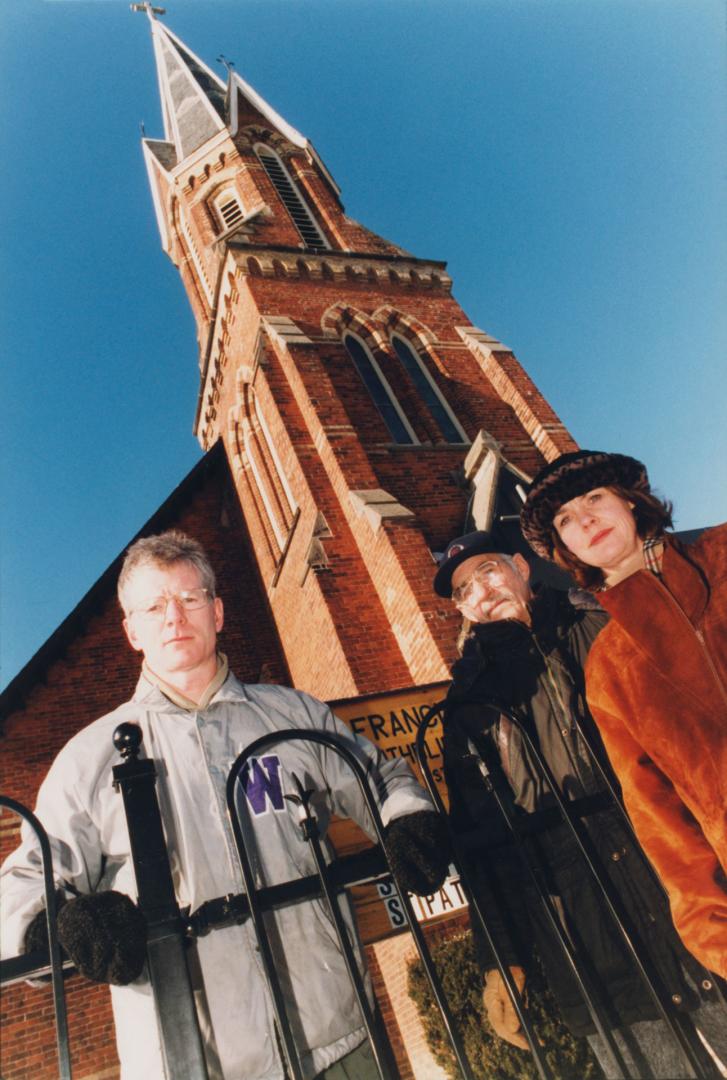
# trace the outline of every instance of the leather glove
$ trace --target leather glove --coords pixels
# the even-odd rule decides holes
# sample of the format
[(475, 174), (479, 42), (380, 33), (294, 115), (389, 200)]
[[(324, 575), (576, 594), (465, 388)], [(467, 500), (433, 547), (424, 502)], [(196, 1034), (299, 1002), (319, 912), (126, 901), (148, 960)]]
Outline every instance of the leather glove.
[(446, 879), (451, 856), (451, 846), (447, 826), (441, 815), (434, 811), (423, 810), (394, 819), (385, 829), (384, 837), (390, 864), (406, 891), (426, 896), (440, 888)]
[[(521, 1025), (502, 976), (497, 968), (486, 972), (483, 1002), (491, 1027), (497, 1036), (519, 1048), (528, 1051), (530, 1047), (522, 1031)], [(509, 970), (519, 991), (521, 995), (525, 987), (526, 979), (524, 970), (518, 966), (511, 966)]]
[[(126, 985), (140, 976), (146, 957), (146, 922), (140, 910), (126, 895), (114, 890), (76, 897), (58, 906), (57, 928), (59, 943), (80, 974), (95, 982)], [(28, 927), (24, 941), (25, 952), (47, 950), (47, 936), (45, 910), (36, 915)]]

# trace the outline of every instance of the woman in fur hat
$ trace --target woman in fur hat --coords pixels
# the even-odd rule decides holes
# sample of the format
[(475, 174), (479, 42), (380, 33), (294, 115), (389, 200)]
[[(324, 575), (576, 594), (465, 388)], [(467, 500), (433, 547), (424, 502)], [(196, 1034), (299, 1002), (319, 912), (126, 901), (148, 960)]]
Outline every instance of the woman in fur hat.
[(675, 925), (688, 949), (707, 967), (727, 978), (727, 524), (708, 529), (695, 543), (686, 546), (665, 530), (671, 525), (671, 507), (652, 495), (645, 466), (625, 455), (578, 450), (550, 462), (533, 480), (521, 517), (522, 532), (535, 551), (569, 571), (581, 585), (595, 592), (612, 619), (592, 645), (586, 668), (587, 699), (623, 791), (625, 804), (639, 839), (668, 892)]

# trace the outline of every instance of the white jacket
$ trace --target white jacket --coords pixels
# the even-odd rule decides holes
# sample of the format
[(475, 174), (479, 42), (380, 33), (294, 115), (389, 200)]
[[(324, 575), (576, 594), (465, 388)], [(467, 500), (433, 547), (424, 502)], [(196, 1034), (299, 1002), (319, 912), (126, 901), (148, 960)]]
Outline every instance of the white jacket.
[[(36, 813), (50, 836), (56, 881), (84, 893), (116, 889), (137, 898), (122, 796), (113, 789), (111, 767), (120, 760), (111, 740), (118, 723), (131, 720), (142, 727), (144, 753), (157, 762), (157, 787), (178, 901), (192, 910), (213, 897), (245, 891), (227, 812), (225, 791), (228, 772), (241, 750), (267, 732), (291, 728), (338, 732), (354, 747), (369, 772), (384, 822), (432, 806), (403, 759), (387, 760), (370, 742), (352, 735), (324, 704), (300, 692), (273, 685), (243, 685), (231, 674), (204, 710), (186, 710), (174, 704), (142, 675), (132, 700), (79, 732), (59, 753), (40, 789)], [(289, 987), (288, 1009), (307, 1078), (313, 1076), (356, 1047), (366, 1034), (331, 919), (322, 900), (291, 905), (266, 918), (283, 985)], [(282, 1080), (284, 1072), (276, 1042), (273, 1007), (250, 920), (245, 925), (213, 930), (195, 943), (203, 987), (196, 1000), (211, 1076), (229, 1080)], [(309, 846), (301, 837), (294, 806), (281, 795), (295, 791), (289, 776), (293, 770), (306, 787), (323, 793), (315, 808), (323, 831), (331, 812), (354, 819), (371, 834), (371, 824), (355, 778), (341, 756), (315, 743), (295, 741), (273, 744), (247, 772), (245, 828), (254, 830), (258, 883), (273, 884), (316, 872)], [(134, 984), (111, 989), (122, 1080), (155, 1080), (164, 1076), (150, 984), (145, 972)], [(44, 905), (39, 849), (30, 830), (23, 824), (22, 843), (2, 867), (2, 956), (20, 954), (27, 924)]]

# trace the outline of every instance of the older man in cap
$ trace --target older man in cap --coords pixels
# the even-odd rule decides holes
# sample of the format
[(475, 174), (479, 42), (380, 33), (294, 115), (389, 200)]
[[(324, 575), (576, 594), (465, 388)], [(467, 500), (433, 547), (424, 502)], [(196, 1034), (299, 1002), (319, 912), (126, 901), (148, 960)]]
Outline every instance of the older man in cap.
[[(460, 660), (454, 665), (444, 720), (444, 756), (453, 831), (491, 841), (488, 852), (468, 857), (467, 870), (493, 935), (520, 989), (525, 988), (528, 968), (535, 950), (565, 1021), (575, 1035), (586, 1035), (607, 1077), (618, 1075), (540, 904), (529, 892), (528, 878), (514, 853), (497, 840), (503, 822), (483, 778), (478, 755), (488, 762), (516, 817), (545, 810), (554, 803), (541, 771), (518, 726), (504, 712), (512, 710), (547, 763), (563, 795), (568, 800), (590, 797), (596, 810), (584, 820), (594, 854), (618, 894), (629, 928), (661, 978), (668, 999), (691, 1014), (701, 1029), (717, 1038), (726, 1016), (721, 1006), (710, 1001), (716, 995), (674, 932), (665, 900), (618, 810), (607, 797), (600, 766), (609, 769), (600, 739), (585, 704), (583, 668), (591, 645), (608, 617), (589, 593), (532, 587), (530, 566), (521, 554), (506, 554), (492, 534), (478, 530), (450, 542), (433, 582), (437, 594), (452, 599), (469, 628)], [(673, 1078), (692, 1076), (650, 996), (566, 825), (556, 816), (552, 825), (534, 833), (528, 850), (593, 985), (599, 1006), (633, 1076)], [(487, 944), (475, 933), (484, 980), (484, 1003), (495, 1033), (516, 1046), (528, 1049), (516, 1013)]]

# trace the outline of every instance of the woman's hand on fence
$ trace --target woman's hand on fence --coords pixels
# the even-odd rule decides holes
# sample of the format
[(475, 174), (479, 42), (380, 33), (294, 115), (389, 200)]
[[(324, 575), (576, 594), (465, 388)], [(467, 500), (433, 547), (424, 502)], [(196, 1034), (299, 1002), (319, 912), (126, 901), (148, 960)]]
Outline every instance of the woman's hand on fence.
[[(530, 1047), (523, 1033), (519, 1018), (513, 1004), (502, 976), (497, 968), (486, 972), (483, 1002), (491, 1027), (497, 1036), (521, 1049), (529, 1051)], [(525, 990), (526, 976), (524, 970), (518, 966), (510, 966), (510, 972), (521, 996)]]

